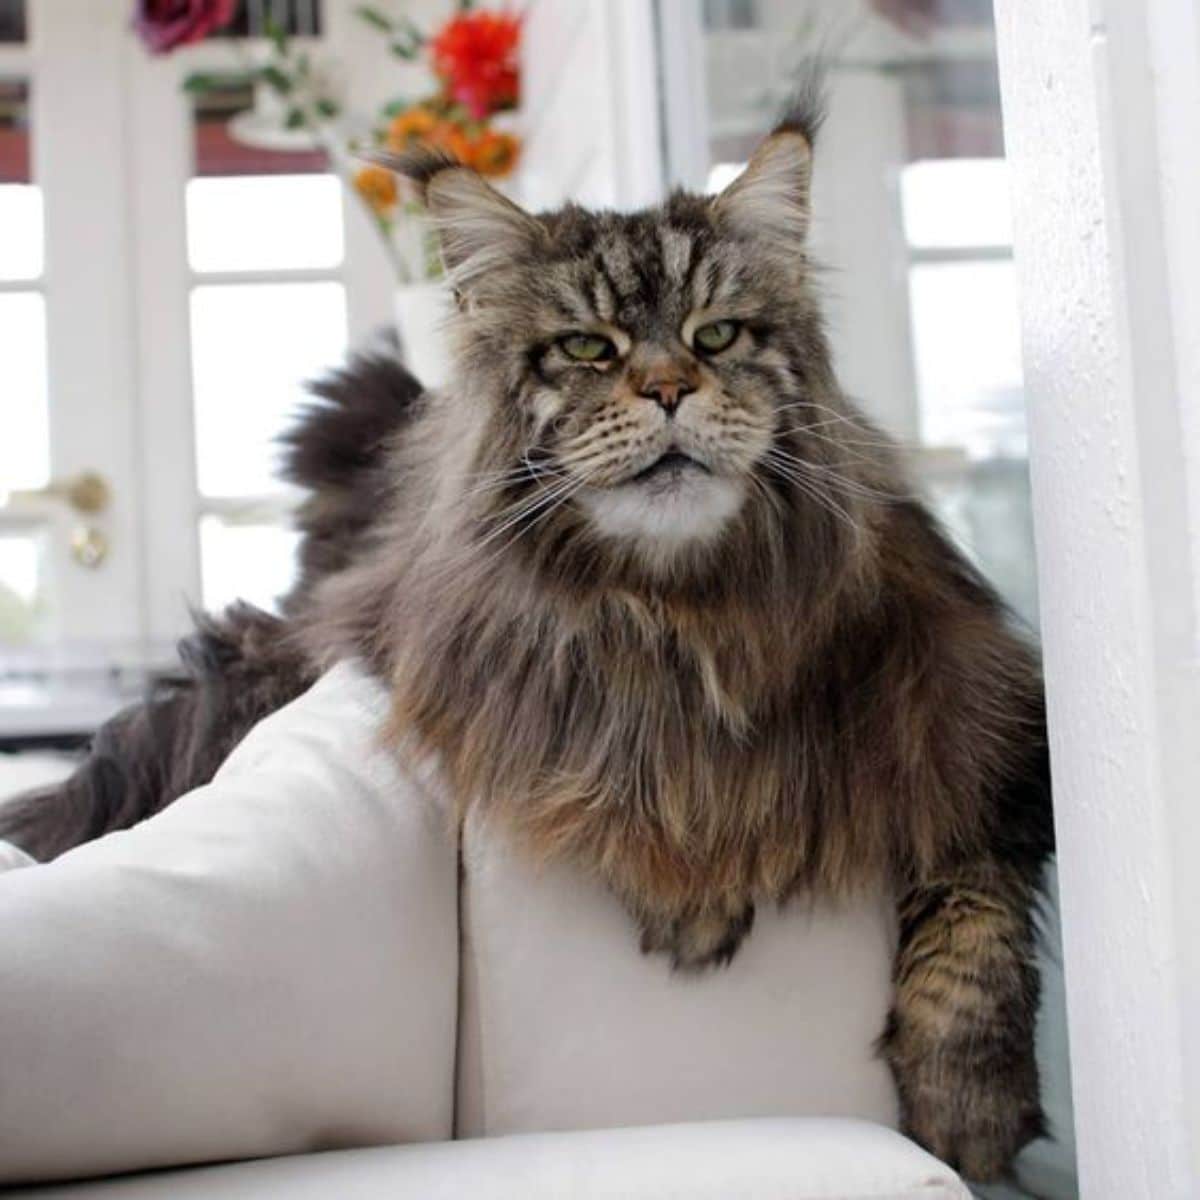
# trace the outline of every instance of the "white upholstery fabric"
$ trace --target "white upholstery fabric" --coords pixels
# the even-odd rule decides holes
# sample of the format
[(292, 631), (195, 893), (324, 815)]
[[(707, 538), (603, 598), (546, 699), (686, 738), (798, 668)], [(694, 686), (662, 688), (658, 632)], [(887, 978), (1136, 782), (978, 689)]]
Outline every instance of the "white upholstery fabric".
[(15, 845), (0, 838), (0, 873), (22, 867), (36, 865), (36, 860)]
[[(697, 976), (673, 974), (662, 956), (641, 956), (630, 918), (597, 882), (567, 868), (533, 871), (498, 832), (471, 821), (464, 835), (460, 998), (458, 858), (432, 787), (402, 773), (376, 743), (386, 696), (358, 670), (344, 665), (250, 734), (213, 781), (134, 830), (80, 848), (54, 863), (0, 875), (0, 1184), (391, 1142), (432, 1142), (452, 1136), (592, 1128), (588, 1133), (322, 1155), (105, 1183), (44, 1195), (614, 1197), (831, 1197), (909, 1200), (963, 1196), (952, 1173), (887, 1129), (858, 1122), (784, 1120), (805, 1115), (896, 1121), (893, 1084), (871, 1047), (884, 1022), (893, 936), (888, 906), (877, 896), (838, 909), (800, 904), (761, 914), (731, 967)], [(605, 1132), (602, 1128), (747, 1116), (776, 1119)]]
[(199, 1200), (256, 1200), (279, 1197), (293, 1200), (528, 1200), (969, 1200), (969, 1194), (951, 1170), (894, 1132), (861, 1122), (781, 1119), (520, 1136), (443, 1144), (329, 1153), (19, 1193), (31, 1200)]
[(451, 1134), (457, 977), (457, 854), (439, 808), (375, 746), (384, 696), (361, 672), (344, 665), (249, 735), (212, 782), (135, 829), (79, 848), (55, 862), (0, 875), (0, 1183), (341, 1146), (441, 1139)]
[(893, 935), (889, 908), (878, 895), (838, 908), (800, 903), (759, 912), (752, 931), (729, 967), (694, 975), (672, 972), (665, 957), (642, 955), (632, 920), (600, 884), (566, 868), (533, 870), (506, 842), (502, 834), (471, 821), (465, 833), (458, 1129), (464, 1136), (750, 1116), (856, 1116), (894, 1126), (897, 1114), (893, 1080), (872, 1047), (883, 1028), (889, 998)]

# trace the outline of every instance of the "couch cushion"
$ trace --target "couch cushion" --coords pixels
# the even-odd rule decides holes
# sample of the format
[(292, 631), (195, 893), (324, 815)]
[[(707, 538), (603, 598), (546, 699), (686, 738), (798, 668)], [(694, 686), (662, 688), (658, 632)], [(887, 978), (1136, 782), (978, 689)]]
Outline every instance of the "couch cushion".
[(253, 731), (210, 783), (135, 829), (83, 846), (56, 861), (0, 874), (0, 1183), (344, 1146), (446, 1138), (451, 1133), (457, 973), (457, 853), (441, 813), (417, 782), (402, 776), (375, 743), (385, 695), (357, 670), (344, 665)]
[(609, 893), (582, 872), (565, 868), (532, 869), (499, 833), (472, 819), (464, 832), (463, 985), (460, 1031), (458, 1130), (463, 1136), (754, 1116), (850, 1115), (894, 1125), (897, 1105), (890, 1075), (873, 1050), (888, 1007), (894, 936), (890, 908), (874, 894), (840, 906), (796, 902), (781, 912), (766, 909), (729, 967), (696, 975), (673, 973), (664, 957), (641, 955), (632, 921)]
[(780, 1119), (518, 1136), (443, 1144), (328, 1153), (18, 1193), (34, 1200), (198, 1200), (202, 1197), (242, 1200), (286, 1196), (290, 1200), (396, 1200), (397, 1196), (433, 1200), (823, 1200), (969, 1200), (969, 1194), (951, 1170), (896, 1133), (864, 1122)]

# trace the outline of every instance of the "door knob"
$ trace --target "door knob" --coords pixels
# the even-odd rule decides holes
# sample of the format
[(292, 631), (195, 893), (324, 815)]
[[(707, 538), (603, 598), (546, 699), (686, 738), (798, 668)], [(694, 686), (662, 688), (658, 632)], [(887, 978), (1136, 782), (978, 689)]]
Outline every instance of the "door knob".
[(111, 502), (111, 489), (106, 479), (96, 471), (84, 470), (73, 475), (55, 480), (40, 488), (0, 492), (0, 507), (17, 507), (24, 503), (48, 500), (61, 500), (78, 513), (85, 515), (93, 515), (104, 511)]

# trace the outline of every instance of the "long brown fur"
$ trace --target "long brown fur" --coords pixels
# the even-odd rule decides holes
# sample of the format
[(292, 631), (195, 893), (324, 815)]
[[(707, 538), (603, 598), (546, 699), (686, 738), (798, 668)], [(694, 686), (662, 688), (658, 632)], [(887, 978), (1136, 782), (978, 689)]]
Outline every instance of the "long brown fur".
[[(351, 654), (392, 690), (391, 740), (399, 754), (435, 757), (461, 815), (474, 808), (509, 826), (532, 859), (568, 860), (604, 879), (637, 921), (643, 947), (690, 971), (729, 961), (751, 929), (756, 906), (889, 887), (900, 916), (894, 1005), (880, 1044), (896, 1076), (905, 1129), (972, 1178), (995, 1179), (1042, 1125), (1032, 1039), (1038, 992), (1032, 915), (1051, 837), (1041, 685), (1034, 655), (994, 594), (946, 539), (907, 484), (890, 443), (841, 393), (831, 367), (806, 239), (812, 142), (820, 116), (810, 97), (766, 141), (745, 174), (717, 199), (678, 194), (651, 212), (527, 214), (450, 159), (425, 153), (393, 162), (422, 189), (439, 228), (457, 304), (455, 381), (414, 408), (402, 437), (374, 438), (368, 493), (383, 515), (361, 523), (352, 508), (316, 506), (353, 544), (329, 537), (307, 585), (289, 603), (290, 628), (307, 646), (302, 675)], [(710, 355), (692, 339), (710, 321), (732, 320), (736, 338)], [(601, 337), (608, 349), (592, 363), (571, 357), (571, 336)]]
[[(715, 201), (677, 194), (660, 210), (625, 216), (572, 209), (530, 218), (451, 161), (426, 154), (394, 162), (427, 192), (459, 299), (457, 380), (398, 451), (395, 474), (408, 482), (358, 565), (326, 582), (312, 618), (317, 655), (362, 655), (393, 688), (392, 736), (399, 749), (437, 756), (461, 811), (478, 807), (513, 829), (533, 859), (568, 859), (603, 878), (639, 923), (643, 947), (689, 969), (729, 960), (750, 928), (756, 905), (885, 885), (894, 890), (901, 915), (895, 1005), (881, 1045), (897, 1076), (906, 1129), (973, 1178), (996, 1178), (1041, 1124), (1032, 1040), (1038, 988), (1031, 913), (1051, 840), (1041, 688), (1035, 657), (992, 591), (962, 559), (911, 492), (886, 438), (845, 399), (833, 376), (804, 244), (814, 109), (781, 125), (737, 183)], [(668, 549), (600, 533), (580, 497), (624, 486), (685, 411), (694, 414), (686, 445), (716, 474), (743, 479), (747, 495), (719, 535)], [(725, 358), (680, 346), (695, 310), (738, 317), (745, 328)], [(565, 360), (559, 336), (576, 328), (612, 338), (611, 362), (582, 366)], [(646, 379), (664, 370), (694, 397), (663, 423)]]

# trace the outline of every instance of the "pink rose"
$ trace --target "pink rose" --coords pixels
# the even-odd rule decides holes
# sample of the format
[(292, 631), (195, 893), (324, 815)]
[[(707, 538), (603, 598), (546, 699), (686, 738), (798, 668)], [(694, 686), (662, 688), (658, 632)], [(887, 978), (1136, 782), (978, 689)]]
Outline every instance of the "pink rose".
[(229, 24), (235, 16), (238, 0), (138, 0), (137, 10), (134, 20), (134, 28), (149, 50), (156, 54), (166, 53), (178, 46), (201, 41), (215, 30)]

